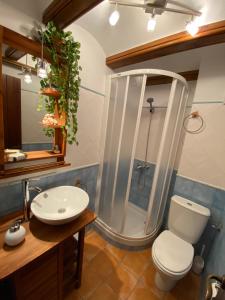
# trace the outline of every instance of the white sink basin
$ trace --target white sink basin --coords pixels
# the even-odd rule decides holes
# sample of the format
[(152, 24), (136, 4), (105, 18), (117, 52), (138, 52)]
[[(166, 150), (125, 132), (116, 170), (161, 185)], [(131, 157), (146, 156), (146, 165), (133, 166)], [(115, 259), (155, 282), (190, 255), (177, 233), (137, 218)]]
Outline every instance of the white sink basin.
[(89, 201), (89, 197), (87, 193), (81, 189), (76, 187), (70, 186), (61, 186), (49, 189), (37, 195), (33, 200), (31, 204), (31, 210), (34, 215), (41, 221), (48, 224), (54, 225), (58, 225), (67, 223), (75, 219), (87, 208)]

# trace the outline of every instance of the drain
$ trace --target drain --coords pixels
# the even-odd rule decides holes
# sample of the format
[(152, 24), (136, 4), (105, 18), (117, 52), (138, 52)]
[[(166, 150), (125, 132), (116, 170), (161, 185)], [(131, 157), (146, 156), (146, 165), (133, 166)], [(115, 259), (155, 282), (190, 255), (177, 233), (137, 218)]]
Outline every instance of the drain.
[(64, 208), (59, 208), (58, 211), (58, 213), (65, 213), (66, 209)]

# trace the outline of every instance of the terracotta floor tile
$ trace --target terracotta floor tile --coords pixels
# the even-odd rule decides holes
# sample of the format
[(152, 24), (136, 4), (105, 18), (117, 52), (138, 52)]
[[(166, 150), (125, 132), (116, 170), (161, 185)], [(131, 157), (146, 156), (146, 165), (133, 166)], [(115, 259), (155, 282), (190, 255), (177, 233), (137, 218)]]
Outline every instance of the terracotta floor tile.
[(84, 262), (90, 262), (101, 250), (100, 248), (88, 243), (87, 241), (84, 246)]
[(148, 251), (144, 250), (146, 251), (135, 252), (131, 252), (127, 253), (122, 262), (123, 265), (137, 277), (138, 277), (143, 274), (144, 271), (151, 262), (150, 259), (151, 254), (150, 251)]
[(178, 282), (174, 289), (165, 297), (165, 300), (189, 300), (189, 299), (193, 300), (197, 300), (199, 299), (200, 285), (200, 281), (198, 277), (199, 276), (197, 276), (191, 272), (189, 272), (184, 278), (179, 281)]
[(160, 291), (156, 286), (154, 282), (154, 281), (153, 279), (153, 283), (149, 285), (144, 279), (143, 275), (138, 281), (138, 282), (135, 288), (143, 289), (146, 290), (150, 290), (151, 294), (153, 294), (155, 298), (153, 298), (153, 299), (157, 298), (155, 299), (164, 299), (165, 293), (165, 292)]
[(71, 292), (62, 299), (66, 300), (81, 300), (82, 299), (79, 294), (78, 290), (74, 290)]
[(105, 248), (106, 252), (110, 255), (112, 255), (119, 261), (121, 261), (125, 256), (128, 252), (129, 251), (125, 250), (115, 247), (115, 246), (108, 243)]
[(132, 293), (130, 297), (128, 297), (128, 300), (159, 300), (160, 298), (153, 294), (150, 288), (144, 288), (136, 287)]
[(86, 299), (90, 300), (119, 300), (120, 298), (107, 284), (103, 283), (102, 285), (97, 288), (91, 296)]
[(84, 253), (84, 261), (86, 262), (90, 262), (107, 244), (107, 242), (98, 235), (95, 231), (91, 231), (85, 238)]
[(94, 231), (90, 231), (85, 238), (84, 261), (82, 287), (78, 290), (73, 290), (64, 300), (128, 300), (195, 300), (199, 300), (200, 281), (199, 277), (190, 272), (183, 279), (179, 281), (177, 285), (171, 292), (167, 293), (160, 291), (155, 285), (154, 279), (156, 271), (152, 262), (150, 249), (136, 252), (131, 252), (123, 250), (109, 244), (100, 236)]
[(89, 269), (89, 265), (83, 269), (83, 275), (81, 288), (77, 290), (77, 296), (85, 299), (93, 293), (97, 287), (101, 285), (102, 283), (103, 282), (101, 277), (100, 276), (96, 276), (96, 274), (93, 270)]
[(113, 291), (121, 297), (121, 299), (127, 299), (127, 298), (131, 293), (135, 286), (137, 282), (136, 278), (123, 267), (120, 264), (109, 277), (108, 276), (107, 282), (109, 286), (113, 289)]
[(155, 286), (155, 275), (156, 271), (154, 266), (151, 262), (144, 271), (142, 275), (143, 284), (147, 287), (151, 287)]
[(88, 270), (93, 272), (104, 280), (113, 272), (115, 272), (116, 268), (117, 267), (119, 263), (117, 259), (112, 255), (108, 255), (106, 251), (104, 251), (105, 249), (101, 251), (91, 260), (90, 264), (89, 262)]
[(92, 245), (97, 247), (101, 249), (102, 249), (106, 246), (107, 242), (97, 233), (93, 231), (94, 232), (92, 232), (85, 238), (85, 242)]

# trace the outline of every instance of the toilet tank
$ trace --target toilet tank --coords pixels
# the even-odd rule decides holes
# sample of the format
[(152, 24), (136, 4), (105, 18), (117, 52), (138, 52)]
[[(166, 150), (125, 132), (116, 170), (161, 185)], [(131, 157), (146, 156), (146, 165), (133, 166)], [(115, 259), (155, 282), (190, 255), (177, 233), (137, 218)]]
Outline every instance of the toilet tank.
[(207, 208), (191, 201), (179, 196), (175, 195), (171, 198), (171, 202), (169, 212), (168, 226), (169, 230), (184, 240), (194, 245), (199, 239), (205, 227), (210, 216), (210, 210)]

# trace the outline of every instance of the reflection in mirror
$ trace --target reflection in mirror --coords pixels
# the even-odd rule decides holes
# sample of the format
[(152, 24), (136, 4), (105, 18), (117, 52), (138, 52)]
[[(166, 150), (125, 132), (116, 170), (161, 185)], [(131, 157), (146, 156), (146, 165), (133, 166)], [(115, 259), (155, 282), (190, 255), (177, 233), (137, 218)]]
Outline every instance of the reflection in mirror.
[(43, 110), (39, 111), (37, 110), (40, 94), (39, 96), (40, 86), (40, 79), (37, 75), (35, 68), (36, 62), (32, 59), (31, 55), (22, 52), (11, 48), (6, 45), (3, 45), (3, 64), (2, 68), (3, 78), (4, 119), (4, 140), (6, 149), (19, 149), (26, 152), (29, 151), (48, 150), (52, 150), (52, 138), (45, 136), (41, 122), (46, 112)]

